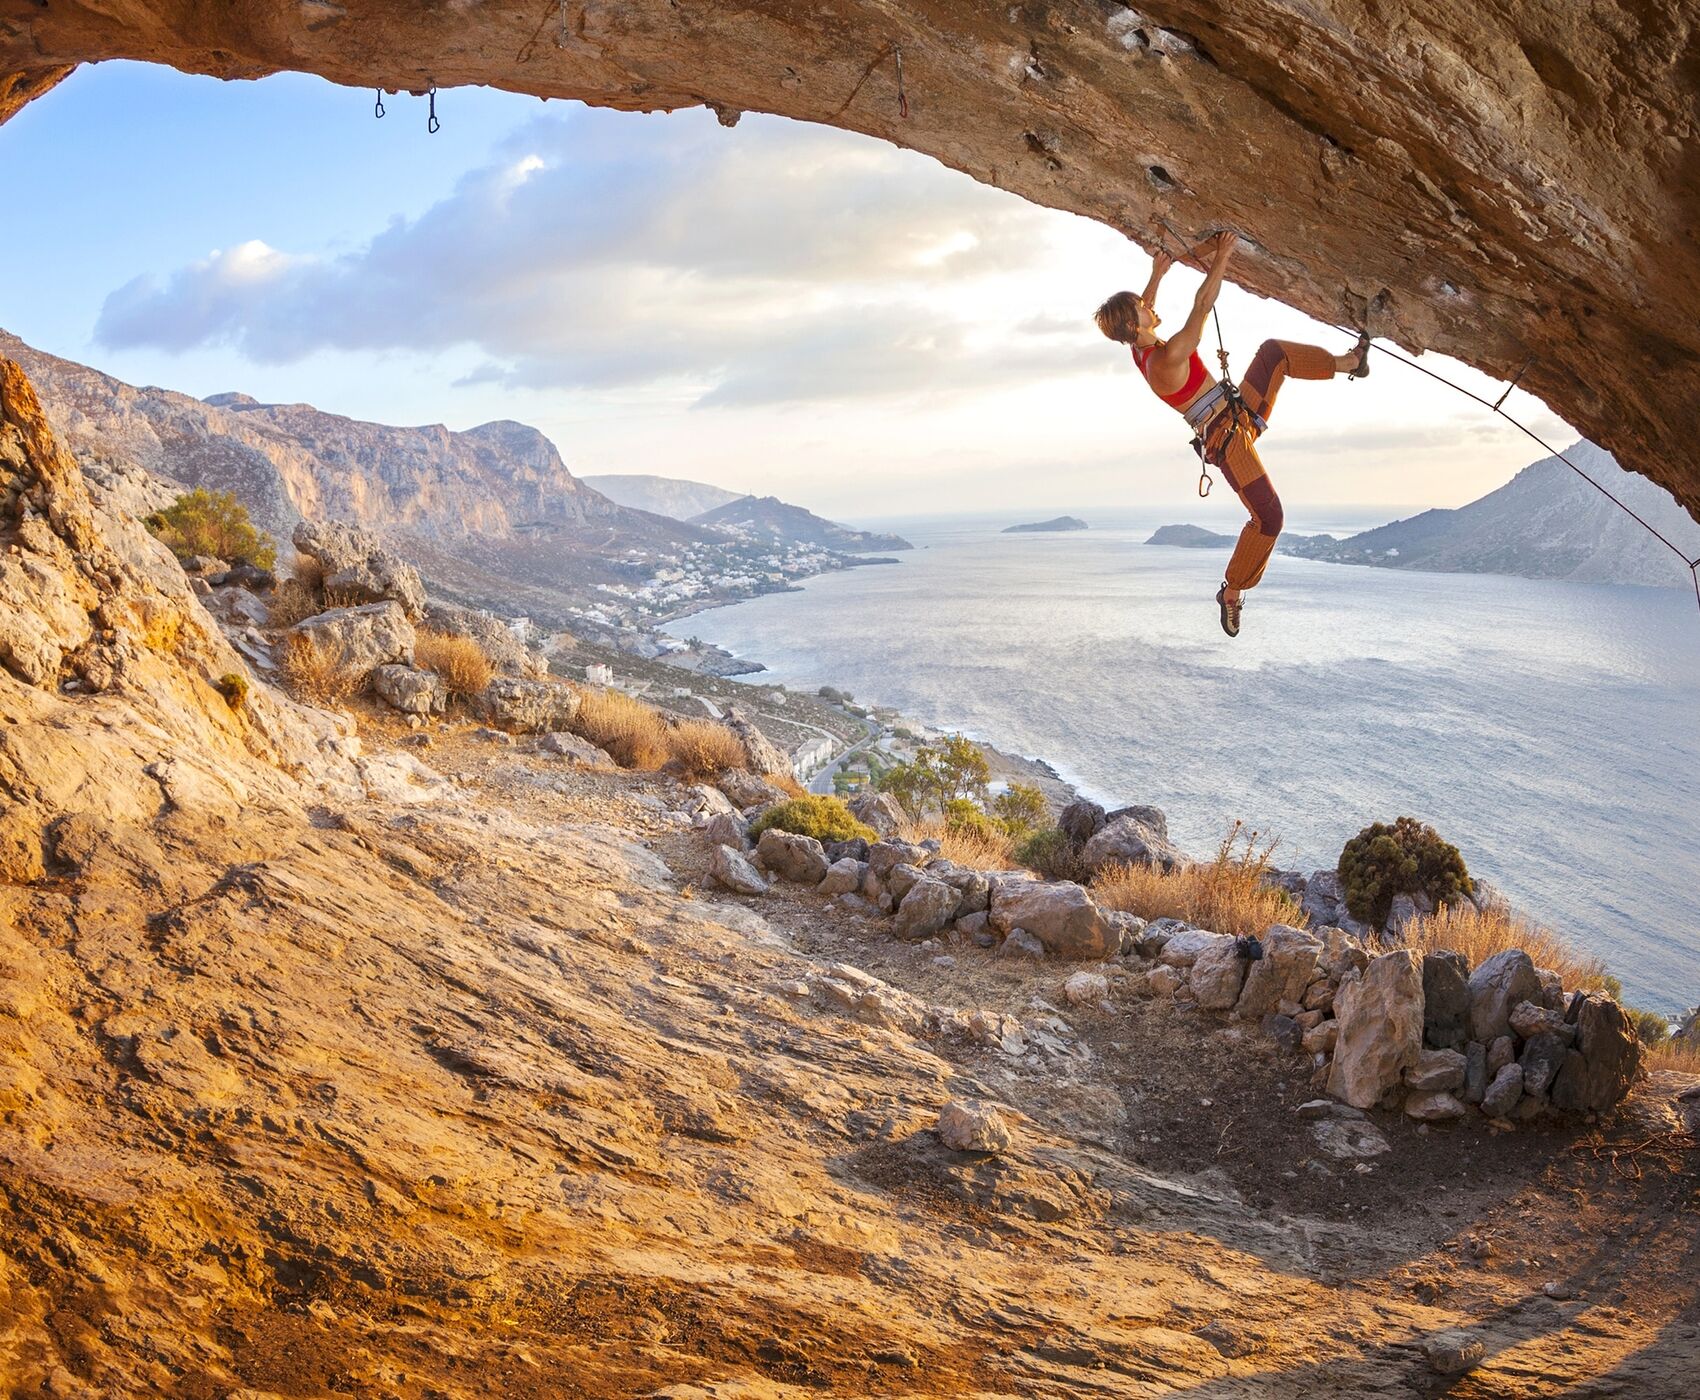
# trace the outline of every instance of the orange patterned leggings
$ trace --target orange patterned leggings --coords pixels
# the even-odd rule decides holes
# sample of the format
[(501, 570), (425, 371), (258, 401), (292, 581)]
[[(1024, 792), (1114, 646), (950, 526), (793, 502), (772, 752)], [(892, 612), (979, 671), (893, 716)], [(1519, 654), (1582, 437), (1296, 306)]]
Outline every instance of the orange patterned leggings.
[[(1284, 522), (1283, 508), (1255, 448), (1261, 430), (1242, 418), (1237, 428), (1230, 413), (1223, 411), (1206, 430), (1207, 455), (1250, 513), (1226, 570), (1225, 580), (1230, 589), (1245, 590), (1256, 586), (1262, 578)], [(1270, 339), (1262, 344), (1238, 389), (1245, 404), (1267, 422), (1285, 378), (1323, 380), (1335, 376), (1334, 356), (1319, 347)]]

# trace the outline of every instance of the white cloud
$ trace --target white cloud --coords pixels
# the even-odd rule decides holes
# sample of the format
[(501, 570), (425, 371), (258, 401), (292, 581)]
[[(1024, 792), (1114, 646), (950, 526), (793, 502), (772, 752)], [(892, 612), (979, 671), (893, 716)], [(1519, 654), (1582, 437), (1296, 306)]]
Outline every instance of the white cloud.
[(1040, 357), (994, 343), (998, 329), (1014, 342), (1023, 308), (999, 308), (990, 287), (1044, 259), (1056, 218), (913, 155), (839, 133), (754, 118), (732, 138), (707, 122), (651, 124), (641, 137), (625, 116), (616, 134), (607, 114), (580, 112), (527, 124), (496, 161), (465, 176), (451, 194), (414, 219), (397, 219), (353, 253), (335, 257), (288, 256), (256, 240), (160, 277), (140, 276), (107, 297), (96, 336), (110, 348), (228, 346), (258, 364), (291, 364), (321, 350), (361, 351), (475, 349), (484, 364), (460, 382), (561, 390), (665, 385), (704, 406), (961, 394), (1089, 366), (1081, 349)]

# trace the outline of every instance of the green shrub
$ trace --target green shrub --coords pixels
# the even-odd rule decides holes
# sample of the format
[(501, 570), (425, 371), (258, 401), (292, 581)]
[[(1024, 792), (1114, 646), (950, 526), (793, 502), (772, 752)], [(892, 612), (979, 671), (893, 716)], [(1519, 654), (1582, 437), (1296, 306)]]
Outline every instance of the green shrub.
[(947, 829), (960, 833), (980, 837), (989, 840), (1000, 840), (1006, 838), (1007, 834), (999, 823), (995, 821), (969, 798), (948, 799), (943, 806), (943, 817)]
[(249, 691), (249, 683), (246, 677), (237, 673), (225, 673), (219, 677), (215, 684), (215, 688), (224, 699), (231, 710), (238, 711), (244, 707)]
[(1644, 1047), (1655, 1048), (1671, 1040), (1670, 1023), (1663, 1014), (1625, 1006), (1624, 1011), (1634, 1028), (1637, 1037)]
[(833, 796), (810, 794), (777, 804), (762, 814), (750, 827), (749, 834), (753, 839), (769, 828), (812, 837), (823, 842), (849, 840), (859, 838), (872, 842), (879, 840), (878, 833), (852, 816), (844, 800)]
[(1391, 825), (1373, 823), (1346, 842), (1337, 867), (1351, 917), (1378, 928), (1385, 923), (1395, 896), (1424, 894), (1438, 906), (1456, 902), (1471, 893), (1472, 883), (1458, 849), (1441, 838), (1432, 827), (1406, 815)]
[(1087, 875), (1080, 861), (1080, 846), (1059, 829), (1052, 826), (1032, 834), (1016, 847), (1016, 859), (1023, 865), (1050, 879), (1080, 881)]
[(245, 563), (269, 570), (275, 565), (276, 551), (270, 540), (252, 524), (247, 512), (234, 494), (197, 488), (180, 497), (168, 508), (148, 516), (145, 523), (181, 560), (195, 555), (210, 555), (234, 564)]

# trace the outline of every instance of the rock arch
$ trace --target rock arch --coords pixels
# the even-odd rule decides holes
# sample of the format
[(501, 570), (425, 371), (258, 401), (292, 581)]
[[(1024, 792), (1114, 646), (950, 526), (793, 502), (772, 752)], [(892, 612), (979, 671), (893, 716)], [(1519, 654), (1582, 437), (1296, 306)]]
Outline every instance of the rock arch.
[(1150, 246), (1159, 218), (1186, 236), (1226, 225), (1252, 245), (1235, 266), (1241, 284), (1333, 323), (1361, 322), (1408, 349), (1438, 349), (1503, 378), (1527, 363), (1521, 385), (1700, 515), (1700, 457), (1689, 444), (1700, 390), (1700, 164), (1695, 137), (1700, 53), (1687, 7), (1671, 2), (1534, 7), (1519, 0), (1218, 0), (1162, 0), (1133, 9), (1114, 0), (987, 4), (966, 0), (293, 0), (0, 0), (0, 121), (46, 91), (78, 63), (128, 57), (233, 79), (298, 69), (353, 86), (414, 90), (477, 84), (637, 111), (709, 105), (729, 124), (747, 109), (835, 125), (896, 142), (1036, 202), (1093, 217)]

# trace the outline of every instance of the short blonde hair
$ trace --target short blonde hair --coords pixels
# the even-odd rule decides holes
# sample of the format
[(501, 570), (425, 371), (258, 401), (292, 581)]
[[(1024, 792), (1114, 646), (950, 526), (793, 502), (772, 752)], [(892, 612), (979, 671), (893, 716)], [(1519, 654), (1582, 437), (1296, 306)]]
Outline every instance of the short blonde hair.
[(1124, 343), (1132, 343), (1137, 335), (1139, 323), (1138, 310), (1144, 304), (1138, 295), (1124, 290), (1116, 293), (1104, 301), (1094, 314), (1093, 319), (1100, 330), (1107, 338)]

